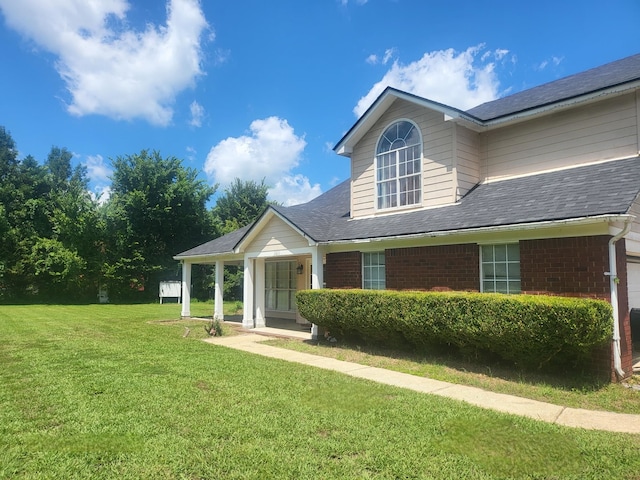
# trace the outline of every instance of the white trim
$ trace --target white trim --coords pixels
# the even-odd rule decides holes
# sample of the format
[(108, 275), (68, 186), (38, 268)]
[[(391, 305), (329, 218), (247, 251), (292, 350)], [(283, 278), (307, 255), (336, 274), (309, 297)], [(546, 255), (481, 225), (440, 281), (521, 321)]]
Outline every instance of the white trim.
[(515, 232), (536, 230), (542, 228), (546, 228), (566, 226), (577, 226), (611, 222), (624, 221), (629, 218), (634, 218), (632, 215), (624, 214), (618, 215), (601, 215), (590, 217), (583, 217), (571, 219), (536, 222), (517, 224), (512, 224), (501, 226), (483, 227), (464, 229), (459, 229), (402, 235), (397, 235), (367, 239), (341, 240), (323, 242), (319, 242), (320, 245), (348, 245), (366, 242), (383, 242), (397, 240), (406, 240), (428, 238), (436, 238), (463, 235), (469, 236), (474, 234)]

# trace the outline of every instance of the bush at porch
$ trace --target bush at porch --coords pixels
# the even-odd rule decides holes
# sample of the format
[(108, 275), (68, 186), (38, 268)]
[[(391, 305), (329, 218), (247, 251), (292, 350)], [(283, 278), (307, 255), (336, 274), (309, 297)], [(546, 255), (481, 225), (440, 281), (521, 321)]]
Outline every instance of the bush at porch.
[(539, 368), (549, 365), (574, 365), (590, 357), (594, 351), (611, 340), (612, 312), (610, 303), (600, 300), (544, 296), (486, 294), (459, 292), (411, 292), (356, 290), (306, 290), (296, 293), (298, 310), (303, 317), (328, 331), (335, 337), (358, 338), (370, 343), (391, 345), (405, 343), (418, 348), (433, 345), (450, 345), (467, 354), (489, 353), (524, 368)]

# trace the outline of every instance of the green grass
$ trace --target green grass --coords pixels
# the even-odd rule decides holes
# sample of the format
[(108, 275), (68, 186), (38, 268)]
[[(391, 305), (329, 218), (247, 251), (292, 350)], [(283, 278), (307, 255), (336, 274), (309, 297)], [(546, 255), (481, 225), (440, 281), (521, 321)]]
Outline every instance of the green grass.
[(439, 479), (637, 479), (640, 468), (640, 436), (570, 429), (479, 409), (462, 403), (355, 379), (336, 373), (239, 352), (199, 341), (205, 334), (200, 321), (179, 321), (179, 305), (0, 306), (0, 479), (82, 478), (157, 479), (270, 479), (420, 478)]
[[(463, 385), (478, 387), (486, 390), (513, 395), (570, 407), (624, 413), (640, 414), (640, 391), (618, 384), (601, 382), (590, 376), (551, 374), (518, 371), (498, 364), (488, 364), (477, 361), (468, 361), (456, 356), (435, 352), (411, 353), (372, 347), (365, 347), (343, 342), (334, 347), (323, 342), (303, 342), (298, 340), (276, 339), (265, 343), (275, 346), (401, 372)], [(631, 384), (640, 384), (640, 379), (637, 375), (626, 381)]]

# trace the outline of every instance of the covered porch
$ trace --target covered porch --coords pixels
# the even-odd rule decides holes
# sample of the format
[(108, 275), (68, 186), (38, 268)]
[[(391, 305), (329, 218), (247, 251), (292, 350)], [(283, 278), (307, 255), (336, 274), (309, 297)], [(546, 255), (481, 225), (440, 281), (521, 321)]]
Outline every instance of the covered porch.
[(175, 256), (182, 264), (182, 317), (191, 317), (191, 278), (192, 266), (196, 264), (214, 265), (215, 269), (214, 304), (213, 318), (225, 321), (223, 309), (224, 295), (224, 265), (238, 265), (243, 270), (243, 304), (242, 327), (248, 329), (270, 328), (269, 324), (289, 322), (292, 327), (296, 325), (307, 325), (313, 337), (317, 337), (317, 328), (299, 315), (295, 302), (295, 294), (298, 290), (323, 288), (323, 278), (324, 248), (272, 209), (268, 209), (254, 224), (199, 246)]

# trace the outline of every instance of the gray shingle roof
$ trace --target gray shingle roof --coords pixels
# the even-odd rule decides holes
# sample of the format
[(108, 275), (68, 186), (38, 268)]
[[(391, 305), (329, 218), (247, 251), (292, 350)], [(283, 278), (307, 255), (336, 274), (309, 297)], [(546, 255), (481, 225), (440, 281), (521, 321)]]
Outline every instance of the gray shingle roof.
[[(435, 208), (363, 219), (349, 219), (349, 197), (350, 181), (347, 180), (308, 203), (290, 207), (271, 207), (314, 240), (321, 243), (365, 239), (440, 233), (462, 230), (581, 218), (603, 215), (615, 215), (627, 213), (640, 192), (640, 156), (627, 159), (613, 161), (478, 185), (456, 204)], [(247, 231), (245, 228), (183, 253), (182, 256), (230, 252)]]
[(640, 79), (640, 54), (632, 56), (529, 89), (521, 92), (479, 105), (465, 112), (473, 117), (486, 121), (517, 113), (610, 88)]

